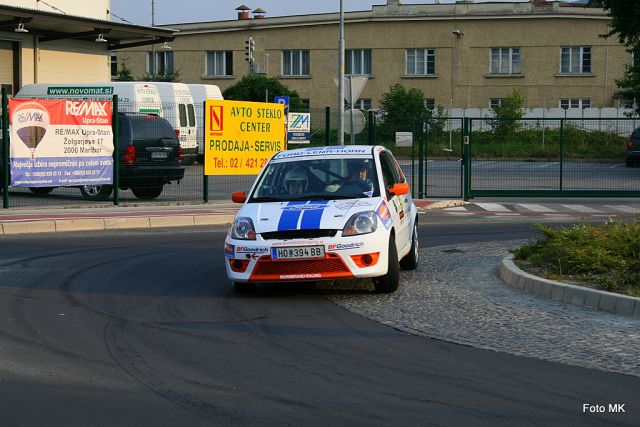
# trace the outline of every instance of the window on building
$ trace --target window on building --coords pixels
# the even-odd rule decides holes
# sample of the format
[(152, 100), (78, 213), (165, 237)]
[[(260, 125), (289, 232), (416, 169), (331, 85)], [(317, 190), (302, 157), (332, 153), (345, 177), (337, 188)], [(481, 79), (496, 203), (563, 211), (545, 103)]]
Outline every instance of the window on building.
[(110, 62), (111, 78), (112, 80), (116, 80), (118, 76), (118, 61), (117, 54), (115, 53), (111, 53), (110, 56)]
[(362, 98), (357, 100), (354, 104), (354, 108), (357, 109), (361, 110), (366, 111), (371, 109), (371, 99), (366, 98)]
[(168, 51), (163, 51), (159, 52), (147, 52), (147, 74), (165, 75), (169, 75), (174, 73), (174, 52)]
[(368, 75), (372, 74), (372, 57), (370, 49), (350, 49), (345, 51), (345, 74), (350, 75)]
[(282, 76), (310, 76), (310, 52), (307, 50), (293, 50), (291, 51), (283, 51), (282, 60)]
[(406, 75), (435, 75), (435, 49), (406, 49)]
[(491, 74), (520, 74), (521, 72), (520, 49), (513, 47), (511, 48), (491, 48)]
[(425, 98), (424, 101), (425, 108), (429, 111), (431, 111), (435, 109), (436, 108), (435, 103), (435, 99), (433, 98)]
[(565, 109), (583, 109), (590, 108), (591, 104), (590, 99), (560, 99), (560, 108)]
[(640, 65), (640, 46), (636, 46), (632, 49), (631, 54), (632, 56), (631, 61), (631, 65), (637, 69)]
[(504, 98), (491, 98), (489, 101), (489, 107), (493, 109), (494, 108), (496, 108), (501, 107), (504, 100)]
[(233, 51), (208, 51), (206, 54), (206, 76), (229, 76), (233, 75)]
[(561, 63), (560, 72), (563, 74), (586, 74), (591, 73), (591, 47), (580, 46), (578, 47), (561, 47)]
[(303, 111), (309, 111), (310, 105), (310, 100), (307, 98), (301, 98), (302, 106)]

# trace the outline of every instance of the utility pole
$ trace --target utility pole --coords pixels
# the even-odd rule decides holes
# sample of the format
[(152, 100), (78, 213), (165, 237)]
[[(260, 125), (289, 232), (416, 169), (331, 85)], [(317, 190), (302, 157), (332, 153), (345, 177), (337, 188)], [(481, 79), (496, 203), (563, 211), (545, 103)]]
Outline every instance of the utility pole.
[(340, 0), (340, 4), (339, 43), (338, 47), (339, 51), (338, 58), (338, 116), (338, 124), (339, 122), (338, 131), (338, 145), (344, 145), (344, 75), (345, 57), (344, 34), (344, 17), (343, 0)]
[(250, 75), (254, 74), (254, 55), (255, 45), (254, 41), (252, 37), (249, 37), (249, 39), (245, 41), (245, 59), (248, 63), (249, 67), (249, 73)]
[[(154, 75), (156, 74), (155, 70), (156, 66), (155, 51), (155, 46), (153, 43), (151, 46), (151, 57), (149, 62), (150, 68), (150, 75)], [(155, 25), (155, 0), (151, 0), (151, 26), (154, 27)]]

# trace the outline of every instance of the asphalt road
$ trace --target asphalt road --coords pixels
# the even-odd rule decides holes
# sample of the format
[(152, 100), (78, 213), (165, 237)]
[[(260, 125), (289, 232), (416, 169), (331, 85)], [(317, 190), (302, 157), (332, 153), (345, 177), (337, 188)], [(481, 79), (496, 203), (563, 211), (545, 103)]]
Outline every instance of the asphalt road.
[[(222, 228), (25, 236), (0, 239), (0, 413), (6, 425), (324, 425), (637, 425), (640, 402), (640, 378), (586, 369), (458, 345), (404, 333), (346, 311), (326, 299), (327, 291), (311, 285), (262, 287), (258, 293), (246, 296), (234, 294), (224, 274), (222, 244), (226, 229)], [(527, 238), (533, 234), (529, 221), (478, 222), (427, 214), (420, 228), (421, 246)], [(609, 404), (625, 404), (626, 413), (583, 413), (583, 405), (603, 405), (607, 410)]]

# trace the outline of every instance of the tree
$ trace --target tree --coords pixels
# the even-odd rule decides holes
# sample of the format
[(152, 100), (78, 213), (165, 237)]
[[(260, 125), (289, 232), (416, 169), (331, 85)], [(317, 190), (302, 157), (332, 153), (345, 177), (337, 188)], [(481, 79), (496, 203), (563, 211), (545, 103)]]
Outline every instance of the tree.
[(260, 102), (271, 102), (275, 96), (289, 96), (289, 110), (299, 112), (304, 109), (304, 105), (298, 93), (294, 90), (288, 88), (275, 78), (269, 77), (262, 75), (246, 75), (237, 83), (223, 91), (223, 96), (225, 100), (234, 100)]
[(130, 69), (129, 69), (127, 64), (128, 58), (124, 57), (121, 62), (121, 66), (117, 74), (117, 81), (134, 81), (135, 79)]
[(612, 20), (610, 24), (611, 30), (602, 37), (608, 37), (617, 35), (619, 41), (626, 46), (630, 52), (634, 52), (634, 59), (632, 64), (626, 66), (625, 70), (625, 74), (623, 78), (616, 80), (616, 83), (621, 90), (618, 94), (628, 101), (634, 102), (634, 106), (636, 110), (636, 114), (640, 114), (640, 79), (640, 58), (638, 58), (640, 43), (640, 27), (638, 23), (640, 19), (640, 3), (636, 0), (590, 0), (588, 5), (594, 7), (601, 7), (608, 12)]
[(496, 134), (503, 135), (513, 134), (515, 132), (519, 129), (519, 121), (524, 115), (523, 109), (525, 101), (524, 97), (521, 91), (517, 89), (514, 89), (510, 95), (503, 99), (501, 105), (492, 108), (493, 117), (489, 118), (488, 123)]
[(180, 74), (179, 71), (175, 71), (171, 73), (165, 73), (153, 74), (147, 73), (141, 78), (138, 80), (145, 81), (168, 82), (179, 82), (179, 78)]
[(380, 101), (380, 105), (382, 112), (382, 127), (380, 131), (382, 136), (391, 137), (398, 131), (413, 131), (416, 125), (427, 118), (426, 108), (424, 102), (424, 95), (422, 91), (414, 88), (408, 89), (398, 83), (389, 88), (389, 90), (383, 94)]

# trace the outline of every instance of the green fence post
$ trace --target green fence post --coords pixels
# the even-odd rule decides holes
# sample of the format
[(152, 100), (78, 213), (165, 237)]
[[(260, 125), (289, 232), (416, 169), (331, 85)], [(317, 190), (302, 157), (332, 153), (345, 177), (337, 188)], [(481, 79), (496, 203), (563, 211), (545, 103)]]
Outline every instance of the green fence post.
[(420, 135), (416, 131), (416, 126), (415, 122), (414, 122), (412, 131), (418, 142), (418, 198), (421, 199), (424, 197), (424, 188), (423, 184), (424, 180), (424, 162), (423, 164), (424, 156), (424, 141)]
[(8, 122), (8, 99), (7, 90), (4, 86), (1, 91), (2, 103), (2, 142), (3, 140), (2, 149), (2, 179), (3, 201), (3, 208), (9, 208), (9, 202), (8, 190), (9, 184), (9, 145)]
[[(560, 171), (560, 175), (559, 190), (562, 191), (563, 189), (563, 168), (564, 146), (564, 119), (560, 119)], [(565, 113), (566, 115), (566, 111), (565, 109)]]
[(325, 108), (325, 145), (328, 146), (330, 145), (330, 128), (331, 130), (330, 121), (330, 107), (328, 106), (326, 107)]
[(203, 162), (202, 166), (203, 174), (203, 199), (204, 203), (209, 203), (209, 180), (205, 170), (205, 164), (206, 160), (205, 151), (205, 141), (206, 143), (204, 124), (204, 118), (208, 116), (206, 116), (206, 101), (203, 101), (203, 106), (202, 104), (203, 112), (202, 118), (203, 117), (201, 133), (203, 141)]
[[(415, 183), (415, 163), (416, 159), (415, 156), (415, 152), (416, 140), (412, 140), (411, 149), (411, 154), (410, 159), (411, 157), (411, 194), (412, 198), (416, 198)], [(418, 139), (418, 143), (419, 145), (419, 141)]]
[(375, 145), (375, 118), (374, 114), (372, 110), (368, 110), (368, 145), (372, 146)]
[(113, 187), (113, 201), (114, 205), (119, 205), (119, 175), (120, 171), (119, 150), (119, 132), (118, 109), (118, 95), (113, 95), (112, 123), (112, 127), (114, 148), (114, 154), (113, 156), (114, 160)]
[(464, 165), (463, 172), (463, 188), (464, 200), (467, 201), (470, 199), (471, 168), (470, 147), (470, 138), (471, 120), (473, 119), (467, 118), (463, 118), (463, 124), (462, 128), (463, 138), (463, 161)]

